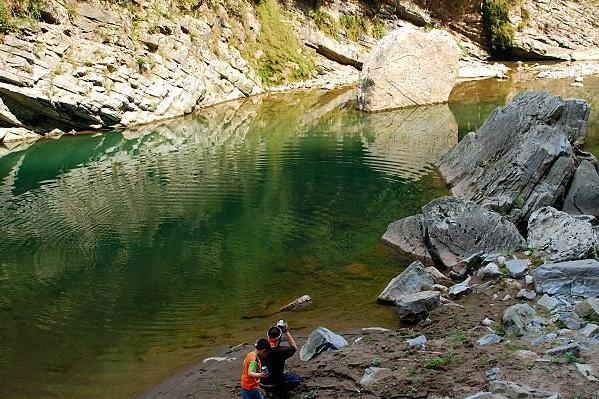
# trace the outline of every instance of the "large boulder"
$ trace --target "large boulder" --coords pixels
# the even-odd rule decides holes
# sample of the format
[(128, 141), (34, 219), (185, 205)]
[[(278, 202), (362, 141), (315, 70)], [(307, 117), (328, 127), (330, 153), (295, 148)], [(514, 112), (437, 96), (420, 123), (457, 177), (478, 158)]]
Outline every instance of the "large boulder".
[(583, 216), (573, 216), (550, 207), (543, 207), (533, 213), (528, 222), (528, 246), (540, 252), (545, 260), (553, 262), (582, 259), (593, 257), (596, 253), (596, 247), (599, 243), (599, 229), (591, 224), (595, 217)]
[(436, 291), (424, 291), (403, 296), (396, 301), (397, 309), (400, 319), (405, 322), (417, 322), (426, 319), (428, 316), (429, 312), (436, 308), (440, 305), (440, 293)]
[(551, 295), (559, 294), (580, 296), (585, 297), (599, 297), (599, 262), (594, 259), (589, 259), (585, 260), (580, 260), (556, 263), (546, 263), (535, 269), (533, 273), (535, 289), (538, 293), (545, 293)]
[(483, 254), (502, 253), (517, 249), (523, 245), (525, 241), (518, 231), (515, 225), (499, 214), (473, 202), (453, 197), (442, 197), (432, 201), (422, 208), (423, 214), (405, 218), (392, 224), (383, 237), (387, 242), (393, 241), (404, 251), (413, 255), (420, 257), (428, 253), (435, 261), (446, 267), (460, 266), (462, 262), (472, 257), (480, 259)]
[(597, 167), (590, 160), (583, 160), (577, 168), (569, 190), (564, 203), (563, 210), (570, 214), (583, 214), (599, 216), (599, 173)]
[(366, 111), (372, 111), (447, 102), (457, 76), (460, 50), (454, 38), (446, 31), (434, 29), (428, 32), (408, 27), (403, 27), (391, 32), (378, 43), (364, 63), (357, 94), (359, 108)]
[(433, 257), (447, 268), (479, 252), (489, 253), (508, 252), (519, 248), (524, 244), (524, 240), (513, 223), (501, 215), (473, 202), (451, 197), (444, 197), (433, 200), (423, 207), (423, 221), (426, 232), (427, 245)]
[(497, 209), (516, 223), (525, 222), (532, 213), (543, 206), (555, 204), (563, 199), (566, 188), (575, 169), (576, 160), (572, 148), (584, 142), (590, 109), (584, 100), (567, 100), (541, 92), (525, 92), (518, 95), (507, 106), (495, 110), (479, 129), (466, 135), (460, 142), (441, 158), (439, 165), (440, 170), (455, 196), (473, 201)]
[(435, 283), (433, 277), (426, 272), (423, 264), (419, 261), (415, 261), (408, 266), (401, 274), (391, 280), (377, 299), (379, 303), (395, 305), (399, 299), (403, 296), (419, 292), (423, 290), (429, 290)]
[(324, 327), (319, 327), (311, 332), (306, 342), (300, 350), (300, 359), (303, 361), (308, 361), (318, 356), (323, 352), (330, 350), (337, 350), (348, 345), (347, 341), (341, 336)]
[(397, 248), (401, 251), (412, 255), (426, 263), (432, 263), (432, 259), (429, 251), (425, 244), (425, 238), (422, 220), (422, 215), (418, 215), (410, 216), (399, 220), (389, 224), (385, 233), (382, 237), (383, 241), (392, 246)]

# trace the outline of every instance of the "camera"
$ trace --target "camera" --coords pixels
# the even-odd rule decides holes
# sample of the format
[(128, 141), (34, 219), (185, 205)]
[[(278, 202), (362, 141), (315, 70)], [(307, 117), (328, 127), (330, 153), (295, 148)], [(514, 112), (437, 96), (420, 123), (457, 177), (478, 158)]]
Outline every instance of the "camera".
[(282, 319), (278, 321), (277, 326), (281, 331), (282, 333), (286, 333), (287, 331), (287, 326), (284, 320), (283, 321)]

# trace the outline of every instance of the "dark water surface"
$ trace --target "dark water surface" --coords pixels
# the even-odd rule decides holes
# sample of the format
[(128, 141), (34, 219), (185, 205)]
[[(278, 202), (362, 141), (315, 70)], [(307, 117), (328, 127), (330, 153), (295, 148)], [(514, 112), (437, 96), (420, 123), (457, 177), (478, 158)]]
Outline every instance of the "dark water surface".
[[(584, 97), (599, 109), (599, 80), (586, 79), (584, 88), (572, 88), (565, 82), (518, 83), (516, 79), (509, 82), (488, 81), (463, 84), (454, 90), (450, 104), (365, 115), (344, 105), (351, 94), (343, 91), (280, 95), (217, 106), (198, 115), (139, 130), (40, 142), (23, 151), (6, 154), (0, 160), (0, 398), (127, 398), (199, 358), (216, 346), (254, 340), (272, 322), (283, 316), (302, 333), (322, 324), (337, 330), (357, 326), (396, 326), (396, 317), (390, 309), (373, 304), (377, 293), (408, 263), (379, 242), (388, 222), (419, 212), (420, 206), (447, 192), (431, 164), (466, 132), (479, 126), (491, 111), (524, 87), (543, 86), (556, 94)], [(309, 311), (281, 316), (272, 314), (278, 307), (303, 294), (310, 294), (316, 303)], [(593, 113), (589, 146), (597, 155), (599, 144), (597, 116)]]

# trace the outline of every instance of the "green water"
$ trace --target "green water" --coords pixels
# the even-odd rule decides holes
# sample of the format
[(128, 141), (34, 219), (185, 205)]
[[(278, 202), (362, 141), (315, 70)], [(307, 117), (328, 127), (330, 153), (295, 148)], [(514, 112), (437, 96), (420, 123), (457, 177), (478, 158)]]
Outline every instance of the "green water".
[[(0, 156), (0, 398), (126, 398), (140, 392), (209, 353), (214, 347), (255, 340), (273, 320), (283, 317), (302, 334), (321, 324), (337, 329), (361, 326), (396, 326), (397, 320), (391, 309), (373, 304), (377, 294), (408, 262), (379, 242), (388, 222), (419, 212), (421, 205), (447, 192), (431, 163), (469, 130), (476, 128), (492, 110), (520, 89), (517, 83), (490, 81), (465, 84), (455, 89), (450, 104), (365, 115), (346, 105), (351, 93), (341, 91), (279, 95), (211, 108), (191, 117), (137, 130), (40, 142), (25, 150)], [(316, 301), (310, 311), (273, 316), (279, 306), (305, 293)], [(597, 117), (593, 113), (589, 149), (598, 150)], [(577, 92), (563, 82), (554, 86), (566, 95)], [(585, 84), (596, 97), (598, 85), (596, 79)]]

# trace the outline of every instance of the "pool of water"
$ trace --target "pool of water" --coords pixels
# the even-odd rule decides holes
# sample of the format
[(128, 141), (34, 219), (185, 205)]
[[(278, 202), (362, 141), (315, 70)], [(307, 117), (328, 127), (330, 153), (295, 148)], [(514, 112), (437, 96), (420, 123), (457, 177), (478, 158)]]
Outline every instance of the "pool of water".
[[(374, 299), (384, 285), (408, 263), (379, 241), (388, 222), (419, 212), (420, 206), (447, 192), (432, 163), (465, 133), (478, 127), (491, 111), (525, 88), (545, 88), (557, 94), (587, 98), (597, 110), (599, 106), (599, 80), (587, 79), (583, 88), (571, 88), (567, 82), (521, 82), (516, 79), (506, 82), (491, 80), (462, 84), (454, 90), (450, 104), (371, 114), (358, 113), (347, 102), (353, 93), (341, 91), (276, 95), (221, 105), (182, 119), (129, 131), (40, 142), (23, 151), (0, 156), (0, 398), (107, 398), (130, 397), (201, 357), (216, 346), (253, 341), (274, 321), (284, 316), (302, 334), (321, 324), (334, 329), (374, 325), (394, 327), (398, 323), (392, 309), (374, 304)], [(313, 296), (314, 306), (305, 312), (281, 315), (275, 313), (280, 306), (304, 293)], [(592, 115), (588, 148), (598, 154), (599, 138), (597, 116)]]

